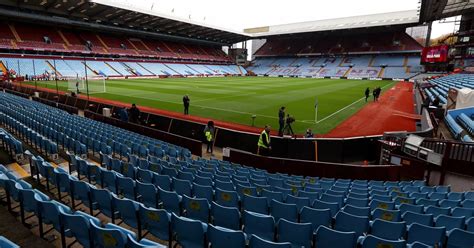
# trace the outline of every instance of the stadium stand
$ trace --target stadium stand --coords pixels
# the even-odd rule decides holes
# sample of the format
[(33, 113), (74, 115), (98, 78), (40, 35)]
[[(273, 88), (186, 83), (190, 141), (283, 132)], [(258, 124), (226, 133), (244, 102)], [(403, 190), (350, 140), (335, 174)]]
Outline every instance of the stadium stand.
[(139, 39), (127, 37), (119, 37), (111, 35), (92, 32), (53, 28), (46, 26), (25, 24), (23, 23), (8, 23), (2, 22), (1, 25), (5, 27), (0, 34), (0, 46), (13, 50), (26, 50), (49, 51), (69, 53), (92, 54), (109, 55), (114, 54), (119, 56), (134, 57), (156, 57), (174, 59), (205, 61), (224, 63), (228, 64), (230, 61), (220, 47), (206, 47), (201, 45), (183, 44), (165, 41)]
[[(292, 39), (288, 38), (270, 39), (254, 54), (256, 58), (248, 69), (258, 75), (287, 76), (332, 77), (365, 78), (385, 78), (408, 79), (416, 75), (424, 69), (420, 65), (420, 57), (421, 45), (403, 32), (377, 34), (376, 36), (348, 35), (343, 37), (331, 35), (327, 36)], [(330, 58), (326, 54), (333, 54)]]
[[(10, 132), (50, 158), (42, 141), (32, 135), (41, 133), (48, 140), (69, 155), (67, 168), (55, 167), (40, 156), (25, 152), (31, 162), (36, 183), (45, 186), (51, 197), (34, 188), (5, 167), (0, 165), (0, 186), (6, 194), (7, 206), (12, 206), (13, 202), (20, 203), (21, 222), (25, 223), (26, 213), (37, 217), (40, 226), (50, 226), (60, 235), (63, 246), (67, 246), (65, 237), (74, 237), (81, 245), (92, 247), (113, 241), (118, 247), (162, 246), (149, 239), (158, 239), (170, 245), (175, 242), (183, 246), (190, 245), (198, 247), (220, 244), (232, 237), (234, 247), (245, 247), (246, 240), (250, 240), (250, 247), (278, 244), (290, 247), (334, 247), (334, 242), (354, 248), (359, 243), (364, 247), (371, 247), (370, 243), (391, 247), (395, 244), (446, 247), (457, 245), (468, 248), (474, 244), (472, 201), (472, 192), (450, 192), (450, 186), (426, 186), (425, 181), (377, 181), (303, 177), (272, 173), (218, 160), (194, 159), (183, 149), (92, 120), (68, 114), (64, 111), (6, 93), (0, 93), (0, 123)], [(99, 166), (88, 159), (99, 154), (101, 158)], [(107, 221), (103, 224), (95, 217), (99, 212)], [(201, 192), (206, 186), (210, 189), (207, 198)], [(60, 202), (65, 196), (70, 198), (69, 205)], [(263, 201), (252, 200), (253, 205), (245, 200), (255, 198)], [(334, 212), (328, 209), (329, 204), (334, 207)], [(40, 230), (40, 236), (44, 238), (45, 232)], [(443, 205), (449, 199), (451, 206)], [(87, 212), (77, 210), (79, 206)], [(51, 114), (58, 118), (50, 119)]]
[(185, 64), (171, 63), (147, 62), (124, 61), (120, 62), (113, 60), (77, 60), (62, 58), (41, 59), (11, 58), (0, 58), (0, 66), (6, 70), (12, 70), (18, 76), (40, 77), (45, 74), (53, 76), (55, 72), (54, 68), (56, 68), (59, 77), (73, 77), (77, 76), (81, 77), (85, 76), (84, 66), (86, 65), (88, 76), (120, 77), (127, 76), (139, 77), (142, 76), (155, 76), (166, 75), (170, 76), (177, 75), (187, 76), (198, 75), (240, 75), (248, 73), (242, 66), (239, 70), (236, 65)]
[(473, 122), (474, 114), (474, 108), (470, 108), (451, 110), (449, 110), (446, 115), (444, 120), (445, 120), (446, 125), (454, 138), (461, 141), (466, 142), (473, 142), (474, 132), (474, 120)]

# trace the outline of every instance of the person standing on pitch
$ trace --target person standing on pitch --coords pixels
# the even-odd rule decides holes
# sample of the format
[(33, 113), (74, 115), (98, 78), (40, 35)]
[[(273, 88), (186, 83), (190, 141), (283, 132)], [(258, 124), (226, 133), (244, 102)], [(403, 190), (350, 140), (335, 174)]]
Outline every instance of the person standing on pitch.
[(266, 125), (264, 130), (260, 134), (257, 146), (257, 154), (260, 155), (265, 156), (269, 156), (272, 148), (271, 147), (270, 128), (272, 128), (268, 125)]
[(372, 92), (373, 98), (374, 103), (377, 99), (377, 88), (374, 88)]
[(186, 96), (183, 96), (184, 113), (184, 115), (188, 115), (189, 113), (189, 111), (190, 99), (188, 95), (184, 95)]
[(213, 141), (215, 129), (214, 126), (214, 122), (212, 121), (208, 121), (208, 123), (205, 128), (204, 130), (205, 140), (207, 145), (207, 149), (206, 152), (211, 154), (212, 156), (213, 150)]
[(285, 123), (285, 108), (283, 105), (280, 109), (278, 114), (279, 118), (279, 131), (278, 135), (281, 137), (283, 136), (283, 132)]
[(370, 95), (370, 90), (368, 86), (365, 91), (365, 101), (367, 102)]
[(378, 101), (381, 93), (381, 89), (382, 88), (378, 87), (376, 89), (376, 101)]

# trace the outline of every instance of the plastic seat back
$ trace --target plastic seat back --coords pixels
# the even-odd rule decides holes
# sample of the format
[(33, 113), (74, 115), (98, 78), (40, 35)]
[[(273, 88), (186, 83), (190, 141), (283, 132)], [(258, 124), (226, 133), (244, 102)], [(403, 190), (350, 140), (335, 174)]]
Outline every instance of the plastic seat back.
[(255, 235), (261, 238), (266, 240), (273, 241), (275, 234), (275, 221), (273, 217), (269, 215), (260, 214), (247, 211), (244, 211), (243, 218), (244, 231), (248, 236)]
[(355, 248), (357, 245), (357, 236), (355, 232), (345, 232), (334, 230), (324, 226), (320, 226), (316, 232), (314, 237), (314, 241), (315, 247), (322, 248)]

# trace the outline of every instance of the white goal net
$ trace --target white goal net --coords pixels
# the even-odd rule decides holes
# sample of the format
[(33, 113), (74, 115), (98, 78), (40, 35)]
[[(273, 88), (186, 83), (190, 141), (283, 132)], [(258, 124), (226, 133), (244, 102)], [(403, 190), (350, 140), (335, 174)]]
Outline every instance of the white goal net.
[(67, 77), (68, 87), (68, 91), (71, 91), (80, 94), (85, 94), (88, 92), (89, 94), (100, 93), (105, 93), (106, 91), (106, 78), (101, 76), (85, 77), (77, 76), (75, 77)]

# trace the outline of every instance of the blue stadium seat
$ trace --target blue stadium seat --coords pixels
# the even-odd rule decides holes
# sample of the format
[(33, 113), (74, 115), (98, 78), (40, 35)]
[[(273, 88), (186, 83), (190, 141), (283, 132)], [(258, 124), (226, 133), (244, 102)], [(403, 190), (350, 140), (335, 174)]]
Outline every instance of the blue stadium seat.
[(135, 235), (134, 233), (126, 229), (116, 225), (110, 223), (105, 225), (104, 227), (97, 225), (94, 221), (90, 221), (91, 225), (92, 235), (94, 239), (94, 245), (97, 247), (126, 247), (128, 240), (127, 235), (129, 234), (134, 237)]
[(136, 185), (137, 200), (145, 205), (145, 206), (150, 207), (158, 208), (158, 191), (154, 184), (148, 183), (137, 182)]
[(276, 222), (277, 222), (281, 219), (287, 219), (285, 220), (296, 222), (298, 218), (298, 209), (296, 204), (288, 204), (284, 203), (274, 200), (272, 200), (270, 207), (270, 211), (272, 216), (274, 217)]
[(121, 199), (116, 196), (112, 195), (113, 204), (115, 208), (119, 214), (122, 221), (127, 225), (135, 229), (139, 229), (139, 236), (141, 236), (140, 230), (141, 226), (139, 228), (139, 216), (138, 212), (140, 204), (137, 202), (129, 199), (123, 198), (125, 199)]
[(402, 215), (407, 212), (409, 211), (414, 213), (418, 213), (420, 214), (424, 212), (424, 210), (423, 206), (402, 203), (398, 208), (400, 211)]
[(265, 239), (263, 239), (255, 235), (251, 235), (249, 243), (249, 248), (290, 248), (292, 247), (291, 243), (287, 242), (279, 243), (281, 242), (272, 242)]
[(266, 197), (267, 197), (268, 201), (269, 206), (270, 205), (272, 200), (277, 200), (275, 201), (283, 202), (284, 197), (283, 194), (283, 193), (275, 191), (268, 190), (266, 189), (262, 189), (261, 194), (261, 196)]
[(243, 198), (242, 204), (243, 210), (264, 214), (268, 214), (269, 210), (268, 203), (268, 199), (265, 197), (256, 197), (249, 195), (244, 195)]
[(223, 227), (234, 230), (240, 230), (241, 223), (240, 222), (240, 212), (237, 208), (233, 207), (228, 207), (222, 206), (216, 203), (217, 202), (212, 202), (211, 205), (211, 213), (212, 221), (214, 225)]
[(371, 213), (372, 219), (382, 219), (382, 220), (398, 222), (401, 221), (401, 212), (398, 210), (386, 210), (378, 208), (377, 208)]
[(454, 229), (450, 231), (448, 231), (446, 248), (453, 248), (470, 247), (474, 247), (474, 234), (473, 232), (469, 232), (461, 229)]
[(75, 237), (78, 243), (84, 247), (89, 248), (94, 247), (94, 240), (91, 234), (91, 222), (93, 222), (96, 226), (100, 226), (100, 220), (90, 215), (84, 213), (80, 211), (77, 211), (73, 214), (64, 212), (60, 212), (60, 216), (63, 224), (66, 231), (71, 233), (71, 236)]
[(118, 212), (115, 208), (114, 202), (112, 199), (112, 194), (108, 191), (103, 189), (99, 189), (91, 188), (91, 197), (93, 204), (92, 204), (95, 208), (99, 209), (101, 213), (110, 218), (111, 218), (112, 223), (115, 224), (115, 221), (118, 216)]
[(324, 226), (320, 226), (316, 232), (314, 239), (315, 247), (322, 248), (355, 248), (357, 245), (357, 236), (355, 232), (343, 232), (335, 230), (329, 228)]
[(442, 227), (432, 227), (417, 223), (408, 226), (407, 231), (407, 244), (411, 244), (414, 242), (420, 242), (424, 244), (432, 246), (441, 247), (445, 240), (446, 228)]
[(315, 200), (313, 204), (313, 208), (318, 209), (330, 209), (331, 211), (331, 216), (335, 216), (339, 210), (339, 207), (337, 203), (330, 203), (318, 200)]
[(404, 237), (406, 232), (406, 226), (405, 222), (397, 222), (387, 221), (380, 219), (376, 219), (370, 223), (370, 234), (379, 237), (386, 239), (392, 240), (396, 240), (400, 239)]
[(361, 248), (377, 248), (382, 247), (401, 248), (405, 248), (407, 243), (403, 240), (391, 240), (385, 239), (371, 235), (370, 235), (363, 237), (361, 241)]
[(158, 243), (151, 241), (147, 239), (142, 239), (138, 241), (130, 234), (127, 234), (127, 247), (130, 248), (147, 248), (151, 247), (158, 248), (166, 248), (167, 246), (162, 245)]
[(422, 224), (428, 226), (433, 226), (433, 215), (431, 214), (420, 214), (408, 211), (403, 214), (402, 213), (402, 218), (406, 223), (408, 225), (415, 223)]
[(219, 247), (238, 248), (242, 248), (246, 246), (246, 235), (242, 231), (238, 231), (225, 228), (217, 226), (209, 225), (207, 234), (210, 245), (210, 247), (214, 247), (218, 248)]
[(315, 232), (320, 225), (323, 225), (329, 227), (331, 226), (332, 219), (331, 212), (329, 209), (323, 209), (325, 210), (311, 208), (309, 207), (303, 207), (303, 208), (300, 213), (300, 222), (305, 223), (311, 223), (313, 228), (313, 232)]
[(369, 228), (369, 221), (368, 217), (355, 216), (355, 215), (350, 214), (346, 213), (343, 211), (339, 211), (336, 216), (335, 219), (334, 229), (347, 232), (348, 231), (354, 231), (359, 236), (363, 235), (363, 234), (368, 232)]
[(160, 200), (162, 208), (166, 209), (166, 210), (176, 214), (180, 214), (181, 206), (182, 196), (178, 195), (175, 191), (170, 191), (164, 190), (158, 187), (158, 196)]
[(269, 215), (265, 215), (257, 213), (250, 212), (248, 211), (244, 211), (243, 218), (243, 224), (244, 228), (243, 230), (247, 235), (248, 238), (254, 235), (266, 240), (270, 241), (274, 241), (275, 231), (275, 221), (273, 217)]
[(215, 201), (220, 205), (228, 207), (232, 207), (239, 208), (239, 196), (237, 192), (236, 191), (232, 191), (222, 190), (218, 188), (216, 188), (215, 193)]
[(450, 231), (457, 228), (462, 229), (464, 229), (465, 222), (465, 218), (463, 217), (456, 217), (445, 215), (441, 215), (435, 218), (435, 226), (438, 227), (445, 227), (447, 231)]
[(369, 217), (371, 212), (369, 207), (358, 207), (347, 204), (340, 210), (350, 214), (363, 217)]
[(172, 178), (172, 183), (174, 191), (181, 196), (185, 196), (184, 195), (188, 196), (192, 196), (192, 185), (191, 181), (174, 178)]
[(209, 203), (207, 199), (201, 198), (191, 198), (185, 195), (183, 195), (182, 203), (183, 211), (182, 211), (185, 217), (202, 221), (202, 222), (206, 223), (209, 221), (210, 211), (210, 207)]
[(171, 247), (171, 239), (172, 241), (170, 228), (171, 218), (171, 214), (166, 211), (167, 210), (162, 209), (148, 208), (140, 204), (139, 209), (139, 214), (141, 222), (142, 229), (145, 229), (154, 236), (160, 239), (160, 240), (169, 241), (169, 247)]
[(348, 195), (350, 196), (346, 198), (346, 202), (345, 203), (353, 206), (360, 207), (367, 207), (368, 205), (369, 199), (366, 197), (362, 196), (362, 198), (351, 197), (351, 195)]
[(172, 213), (171, 218), (171, 224), (173, 232), (173, 236), (176, 242), (183, 247), (207, 247), (206, 240), (206, 236), (208, 225), (200, 221), (177, 216), (175, 213)]
[(312, 247), (311, 243), (312, 243), (313, 232), (312, 223), (297, 223), (285, 220), (286, 219), (282, 219), (278, 221), (277, 230), (277, 240), (280, 242), (290, 242), (293, 247), (303, 247), (308, 248)]
[(434, 218), (435, 218), (441, 215), (449, 215), (451, 211), (451, 209), (449, 208), (445, 208), (430, 206), (429, 206), (425, 208), (425, 214), (432, 214)]

